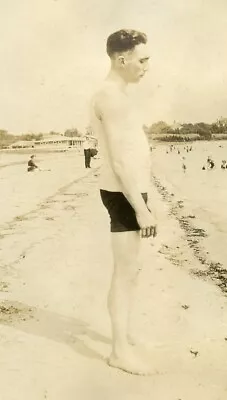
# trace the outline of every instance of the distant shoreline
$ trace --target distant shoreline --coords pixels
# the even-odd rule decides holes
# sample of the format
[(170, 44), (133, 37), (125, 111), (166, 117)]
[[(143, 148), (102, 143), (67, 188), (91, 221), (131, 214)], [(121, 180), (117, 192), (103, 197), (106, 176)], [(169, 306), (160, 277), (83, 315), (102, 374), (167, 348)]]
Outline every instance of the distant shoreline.
[(0, 149), (0, 153), (13, 154), (30, 154), (34, 153), (35, 154), (40, 153), (38, 154), (53, 153), (72, 152), (78, 153), (81, 151), (77, 149), (59, 148), (38, 148), (32, 147), (34, 148), (27, 148), (9, 149)]
[(210, 139), (200, 138), (194, 138), (196, 137), (190, 138), (189, 136), (186, 138), (183, 136), (178, 135), (174, 136), (171, 135), (171, 137), (166, 137), (168, 136), (162, 137), (151, 137), (151, 141), (159, 142), (172, 143), (177, 143), (198, 142), (209, 142), (222, 141), (226, 141), (227, 139), (227, 135), (224, 137), (214, 137)]

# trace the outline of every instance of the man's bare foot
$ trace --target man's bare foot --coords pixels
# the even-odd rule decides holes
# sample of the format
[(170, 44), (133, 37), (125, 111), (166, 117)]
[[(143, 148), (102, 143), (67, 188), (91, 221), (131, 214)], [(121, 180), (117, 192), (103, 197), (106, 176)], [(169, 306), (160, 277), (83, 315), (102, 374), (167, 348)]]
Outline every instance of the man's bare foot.
[(149, 363), (147, 359), (140, 354), (136, 354), (138, 353), (130, 346), (130, 349), (126, 349), (128, 350), (120, 355), (122, 356), (118, 357), (112, 353), (108, 361), (109, 366), (120, 369), (128, 373), (138, 375), (149, 375), (153, 374), (158, 373)]

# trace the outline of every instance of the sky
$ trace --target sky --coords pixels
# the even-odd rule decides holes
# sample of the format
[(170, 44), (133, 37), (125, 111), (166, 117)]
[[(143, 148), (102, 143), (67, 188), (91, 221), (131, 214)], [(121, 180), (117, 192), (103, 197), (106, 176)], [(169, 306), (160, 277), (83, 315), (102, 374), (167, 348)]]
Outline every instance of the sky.
[(83, 131), (89, 123), (88, 108), (90, 98), (108, 72), (109, 60), (105, 52), (106, 39), (110, 33), (123, 28), (131, 28), (141, 30), (148, 35), (151, 59), (149, 72), (142, 82), (132, 89), (132, 93), (144, 110), (144, 122), (148, 125), (161, 119), (171, 124), (175, 120), (181, 122), (211, 122), (222, 116), (227, 117), (227, 0), (138, 0), (132, 1), (124, 0), (0, 0), (0, 129), (6, 129), (9, 133), (46, 132), (53, 130), (59, 132), (76, 127)]

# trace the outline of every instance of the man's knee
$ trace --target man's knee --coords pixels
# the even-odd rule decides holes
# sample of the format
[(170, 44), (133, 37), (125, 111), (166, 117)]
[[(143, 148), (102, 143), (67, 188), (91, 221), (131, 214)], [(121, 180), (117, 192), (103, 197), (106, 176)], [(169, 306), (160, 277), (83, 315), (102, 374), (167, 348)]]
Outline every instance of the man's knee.
[(129, 232), (118, 232), (112, 233), (111, 240), (112, 238), (112, 248), (115, 261), (119, 261), (120, 263), (122, 262), (126, 264), (131, 264), (136, 260), (137, 262), (139, 256), (141, 240), (140, 239), (139, 233), (135, 231), (131, 231)]
[(114, 260), (114, 273), (115, 277), (116, 277), (123, 280), (128, 283), (133, 284), (136, 280), (142, 268), (142, 266), (140, 260), (139, 261), (137, 257), (136, 260), (131, 254), (127, 254)]

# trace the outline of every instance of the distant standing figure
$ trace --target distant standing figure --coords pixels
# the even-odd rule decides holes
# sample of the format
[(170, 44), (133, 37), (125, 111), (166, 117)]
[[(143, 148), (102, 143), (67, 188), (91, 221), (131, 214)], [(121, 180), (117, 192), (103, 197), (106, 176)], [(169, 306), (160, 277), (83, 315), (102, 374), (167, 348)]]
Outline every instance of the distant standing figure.
[(187, 168), (185, 164), (183, 162), (182, 167), (185, 174)]
[(29, 172), (33, 171), (39, 167), (35, 164), (34, 160), (35, 156), (36, 155), (32, 155), (30, 158), (30, 160), (28, 162), (28, 166), (27, 171)]
[(226, 160), (222, 160), (221, 169), (226, 169), (227, 167), (227, 161)]
[(83, 144), (84, 153), (85, 159), (85, 168), (91, 168), (90, 165), (91, 159), (91, 155), (90, 142), (88, 136), (85, 136), (85, 140)]

